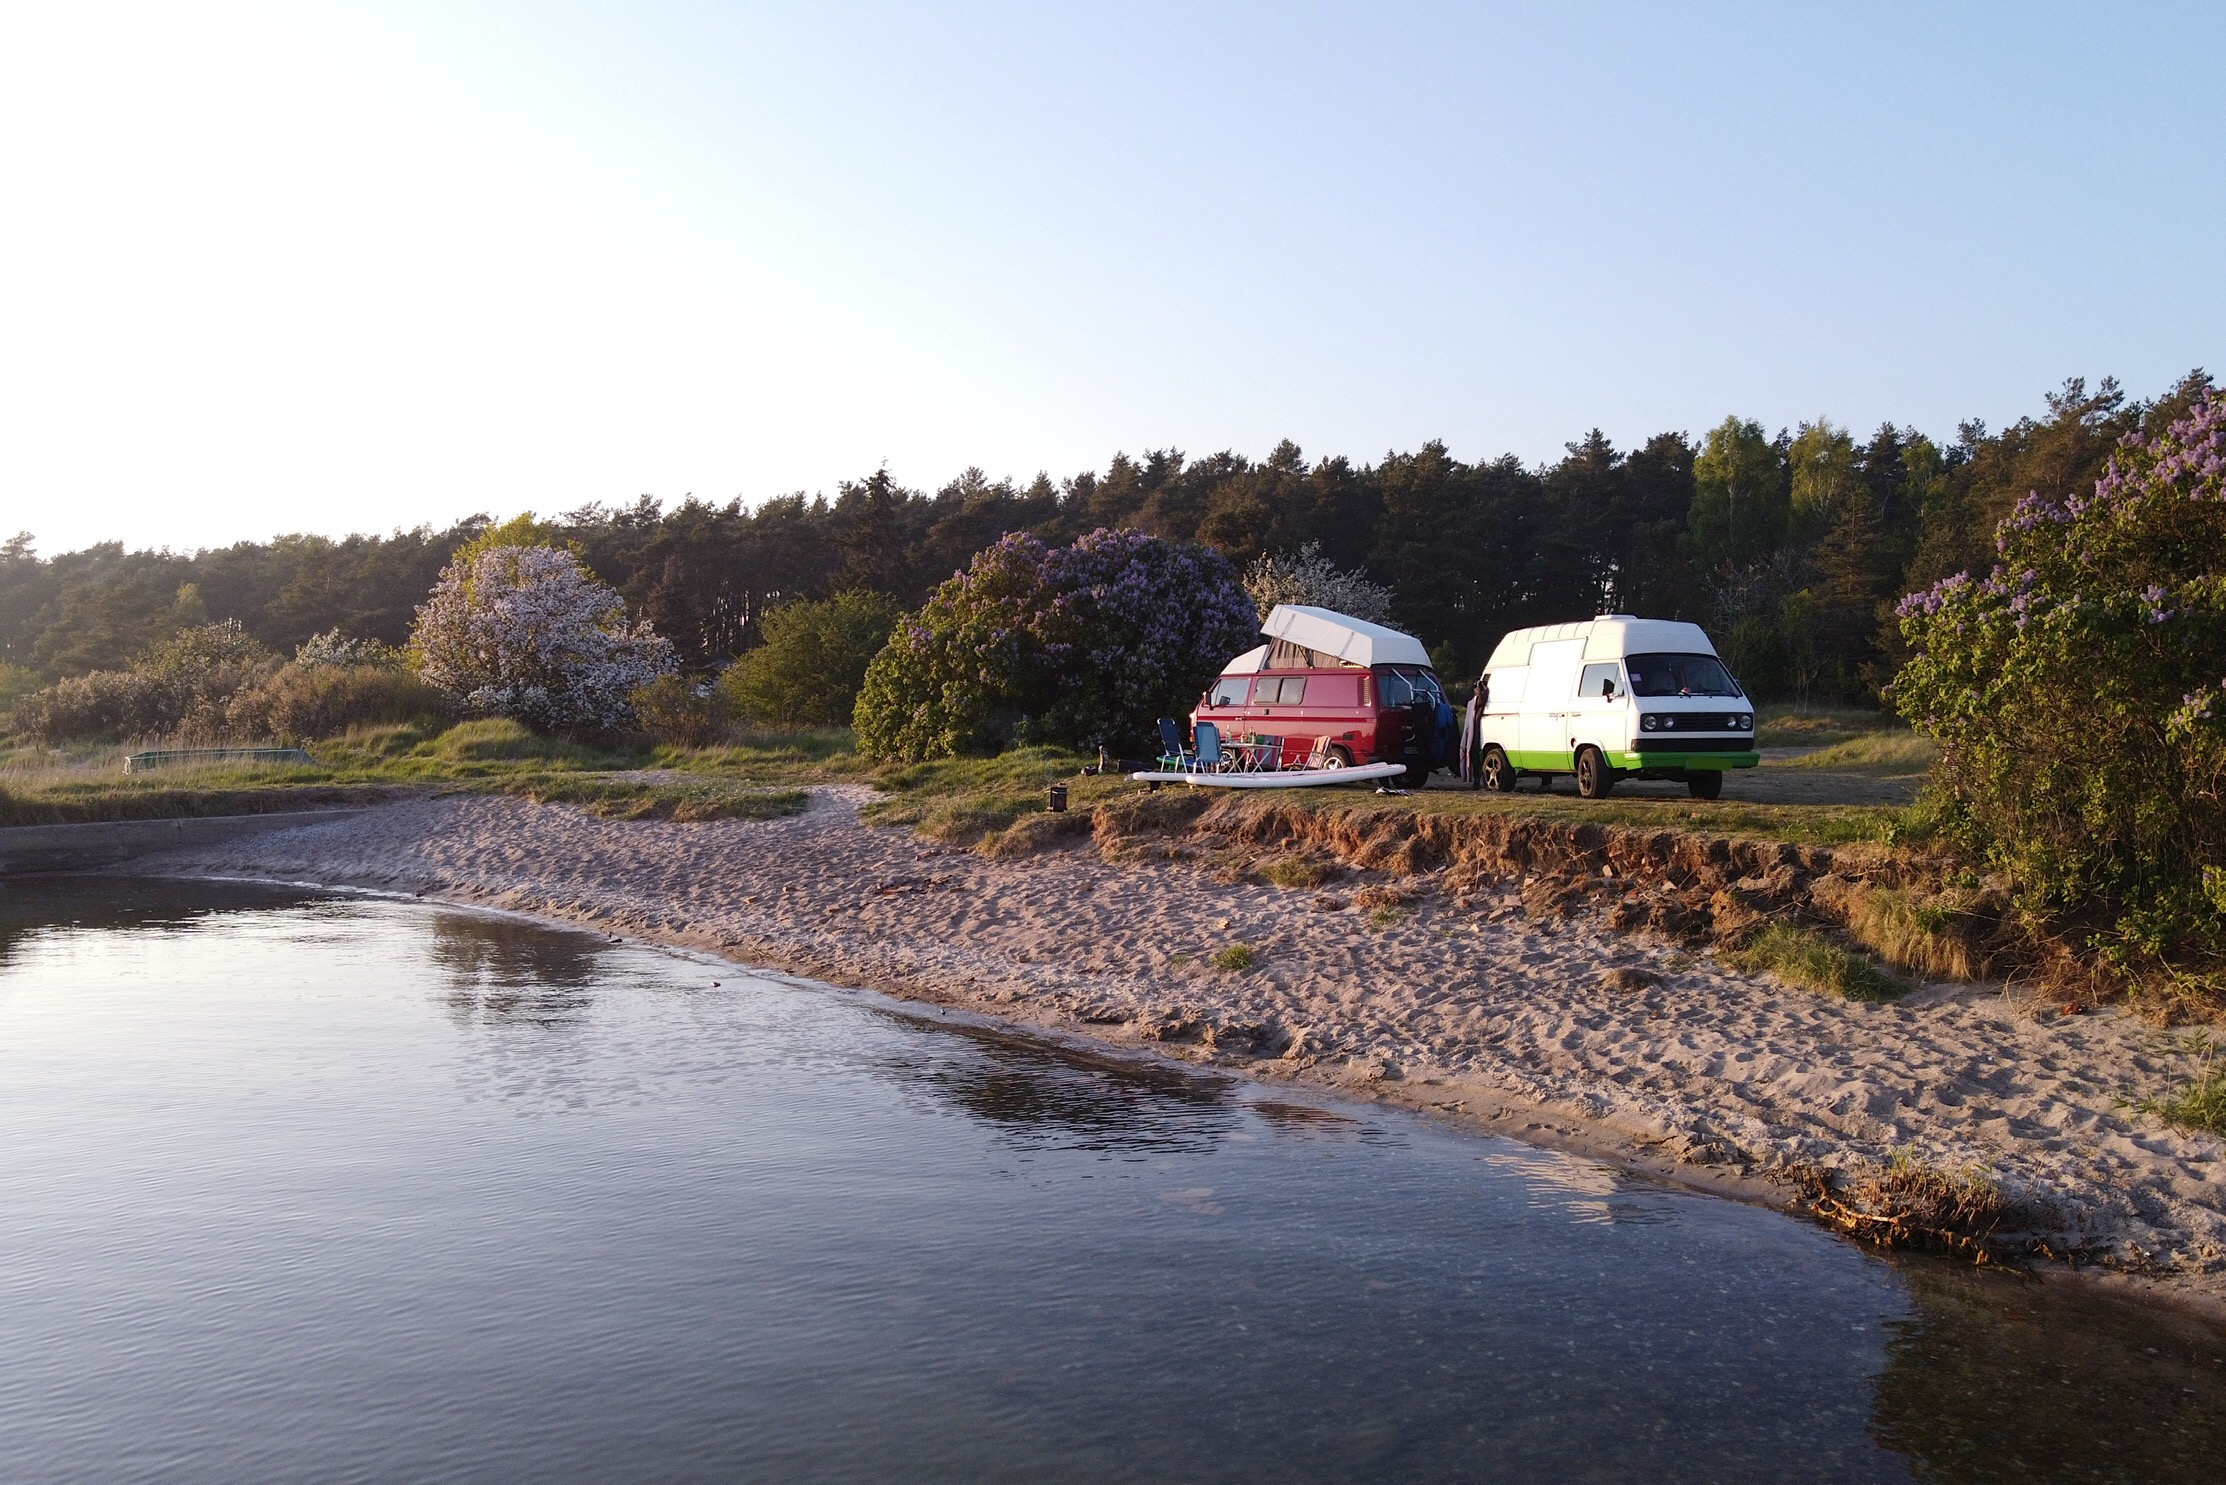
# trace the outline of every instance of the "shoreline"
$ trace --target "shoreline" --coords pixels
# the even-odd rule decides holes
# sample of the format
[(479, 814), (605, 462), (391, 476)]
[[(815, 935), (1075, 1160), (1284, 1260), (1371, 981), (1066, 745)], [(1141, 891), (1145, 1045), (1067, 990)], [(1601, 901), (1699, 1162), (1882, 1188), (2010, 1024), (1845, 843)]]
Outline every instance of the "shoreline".
[[(1811, 1127), (1764, 1129), (1780, 1149), (1757, 1149), (1738, 1091), (1706, 1076), (1681, 1081), (1675, 1098), (1612, 1099), (1616, 1087), (1565, 1075), (1624, 1063), (1622, 1043), (1652, 1020), (1667, 1062), (1695, 1021), (1679, 1007), (1638, 1015), (1639, 997), (1696, 989), (1799, 1020), (1803, 1010), (1876, 1021), (1896, 1008), (1838, 1005), (1709, 967), (1681, 950), (1567, 920), (1533, 925), (1516, 911), (1458, 909), (1385, 882), (1399, 915), (1373, 929), (1305, 892), (1219, 883), (1178, 852), (1108, 866), (1086, 844), (1061, 846), (1020, 861), (991, 861), (856, 819), (857, 788), (817, 789), (812, 810), (786, 820), (683, 825), (606, 822), (563, 807), (484, 797), (397, 803), (342, 821), (164, 853), (126, 869), (309, 885), (502, 913), (709, 958), (839, 991), (852, 988), (1094, 1052), (1143, 1057), (1400, 1109), (1464, 1129), (1583, 1156), (1677, 1187), (1798, 1213), (1793, 1167), (1877, 1159), (1878, 1138), (1816, 1141), (1816, 1129), (1847, 1125), (1833, 1104), (1807, 1110)], [(2226, 1323), (2226, 1215), (2170, 1177), (2109, 1184), (2078, 1181), (2065, 1161), (2001, 1159), (1990, 1166), (2022, 1198), (2041, 1176), (2111, 1203), (2078, 1211), (2072, 1252), (2107, 1237), (2118, 1245), (2098, 1262), (2031, 1261), (2016, 1271), (2211, 1323)], [(1490, 1010), (1441, 1026), (1458, 986), (1370, 987), (1432, 959), (1478, 953), (1519, 991), (1558, 987), (1541, 1048), (1567, 1041), (1585, 1068), (1542, 1066), (1520, 1045), (1493, 1057)], [(2202, 1186), (2215, 1182), (2216, 1138), (2143, 1129), (2118, 1131), (2158, 1167), (2197, 1165)], [(1182, 947), (1239, 929), (1271, 941), (1261, 968), (1235, 974), (1209, 969)], [(1964, 1023), (2000, 992), (1949, 986), (1909, 1013)], [(1766, 1017), (1743, 1056), (1785, 1057), (1787, 1030)], [(1305, 956), (1273, 938), (1327, 924), (1330, 953)], [(1983, 1087), (2001, 1045), (1950, 1049)], [(2148, 1259), (2158, 1236), (2177, 1241), (2170, 1267)], [(1735, 1041), (1756, 1025), (1718, 1028)]]

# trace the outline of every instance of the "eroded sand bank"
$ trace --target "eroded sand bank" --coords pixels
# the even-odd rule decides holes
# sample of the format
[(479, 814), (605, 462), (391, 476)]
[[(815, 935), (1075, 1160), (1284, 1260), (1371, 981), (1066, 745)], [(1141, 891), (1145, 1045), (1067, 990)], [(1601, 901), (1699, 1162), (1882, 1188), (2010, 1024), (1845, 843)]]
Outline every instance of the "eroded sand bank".
[[(1369, 914), (1346, 889), (1326, 893), (1222, 881), (1194, 861), (1105, 861), (1087, 842), (998, 863), (857, 820), (858, 790), (822, 789), (808, 812), (785, 820), (682, 824), (603, 821), (571, 808), (487, 796), (413, 800), (330, 823), (178, 851), (146, 863), (156, 869), (373, 887), (530, 912), (841, 982), (1400, 1100), (1552, 1143), (1619, 1149), (1750, 1190), (1802, 1163), (1831, 1167), (1910, 1153), (1948, 1171), (1979, 1167), (2039, 1216), (2049, 1243), (2212, 1305), (2226, 1296), (2226, 1141), (2172, 1128), (2130, 1106), (2186, 1072), (2173, 1034), (2116, 1012), (2035, 1021), (1993, 988), (1933, 986), (1891, 1006), (1840, 1002), (1727, 971), (1711, 959), (1578, 920), (1531, 922), (1512, 879), (1457, 906), (1426, 878), (1378, 884), (1403, 906)], [(1214, 969), (1207, 956), (1240, 940), (1260, 954), (1250, 971)]]

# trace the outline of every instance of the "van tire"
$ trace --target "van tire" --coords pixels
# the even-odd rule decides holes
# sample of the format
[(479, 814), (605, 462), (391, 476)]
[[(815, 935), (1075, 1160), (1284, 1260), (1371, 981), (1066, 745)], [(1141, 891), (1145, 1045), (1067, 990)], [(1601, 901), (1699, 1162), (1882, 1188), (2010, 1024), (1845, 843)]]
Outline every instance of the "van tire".
[(1478, 770), (1484, 788), (1499, 793), (1514, 793), (1517, 780), (1516, 770), (1501, 748), (1495, 744), (1486, 747), (1483, 751)]
[(1606, 798), (1613, 790), (1616, 780), (1615, 770), (1610, 767), (1599, 749), (1590, 746), (1578, 749), (1574, 762), (1577, 786), (1580, 797), (1594, 800)]
[(1686, 780), (1691, 797), (1704, 800), (1714, 800), (1720, 797), (1724, 776), (1721, 770), (1709, 769), (1696, 769), (1687, 772)]

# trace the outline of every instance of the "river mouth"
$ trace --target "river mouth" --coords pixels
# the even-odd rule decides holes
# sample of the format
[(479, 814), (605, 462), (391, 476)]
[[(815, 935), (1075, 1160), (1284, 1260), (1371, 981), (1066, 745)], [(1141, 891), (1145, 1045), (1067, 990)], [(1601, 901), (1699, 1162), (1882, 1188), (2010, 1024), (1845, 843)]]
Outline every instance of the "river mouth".
[(1189, 1069), (1087, 1053), (512, 918), (254, 885), (122, 878), (11, 879), (0, 895), (0, 1476), (10, 1480), (1650, 1480), (2211, 1480), (2226, 1449), (2226, 1336), (2036, 1285), (1875, 1257), (1787, 1216), (1642, 1182), (1590, 1161)]

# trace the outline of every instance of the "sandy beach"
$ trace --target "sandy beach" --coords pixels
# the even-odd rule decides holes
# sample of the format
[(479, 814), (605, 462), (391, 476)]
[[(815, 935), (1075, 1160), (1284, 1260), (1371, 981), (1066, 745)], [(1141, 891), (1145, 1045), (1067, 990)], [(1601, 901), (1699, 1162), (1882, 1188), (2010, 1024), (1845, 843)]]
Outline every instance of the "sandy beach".
[[(1612, 932), (1597, 912), (1560, 917), (1525, 908), (1522, 875), (1452, 881), (1442, 872), (1352, 871), (1317, 888), (1279, 888), (1182, 849), (1106, 849), (1079, 832), (1035, 854), (1000, 862), (858, 820), (862, 788), (821, 788), (804, 814), (772, 821), (612, 822), (566, 807), (484, 796), (415, 799), (322, 824), (196, 847), (145, 860), (139, 869), (310, 881), (510, 909), (1098, 1039), (1403, 1102), (1538, 1142), (1599, 1151), (1753, 1196), (1811, 1167), (1853, 1170), (1907, 1154), (1948, 1172), (1984, 1171), (2026, 1212), (2029, 1234), (2083, 1264), (2160, 1281), (2166, 1291), (2209, 1309), (2226, 1299), (2226, 1141), (2174, 1128), (2132, 1106), (2186, 1076), (2189, 1055), (2176, 1033), (2114, 1011), (2039, 1017), (1997, 985), (1929, 985), (1893, 1005), (1832, 1000), (1728, 970), (1710, 956), (1643, 933)], [(1240, 942), (1257, 954), (1249, 969), (1216, 968), (1210, 956)]]

